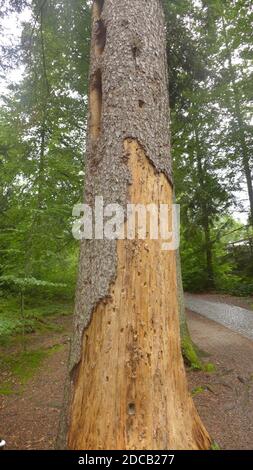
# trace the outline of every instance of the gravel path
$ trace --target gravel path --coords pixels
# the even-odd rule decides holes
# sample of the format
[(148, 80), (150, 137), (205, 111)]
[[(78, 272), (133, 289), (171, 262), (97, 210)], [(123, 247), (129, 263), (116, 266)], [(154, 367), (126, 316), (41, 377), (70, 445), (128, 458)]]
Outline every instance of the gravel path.
[(190, 310), (194, 312), (198, 313), (205, 317), (210, 319), (250, 339), (253, 339), (253, 312), (244, 308), (237, 306), (224, 303), (214, 302), (204, 300), (196, 296), (190, 294), (186, 294), (185, 299), (186, 307)]

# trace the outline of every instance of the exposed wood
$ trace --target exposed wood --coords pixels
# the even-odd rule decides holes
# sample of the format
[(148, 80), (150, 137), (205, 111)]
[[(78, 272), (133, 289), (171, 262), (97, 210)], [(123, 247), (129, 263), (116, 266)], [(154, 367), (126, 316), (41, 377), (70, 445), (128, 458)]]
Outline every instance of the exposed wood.
[[(206, 449), (210, 447), (210, 439), (197, 413), (187, 388), (187, 383), (180, 349), (176, 269), (176, 255), (174, 251), (161, 251), (161, 240), (118, 240), (117, 245), (118, 264), (116, 281), (111, 287), (109, 297), (100, 302), (93, 314), (91, 322), (84, 335), (82, 359), (75, 379), (68, 444), (70, 449)], [(162, 174), (157, 173), (137, 141), (129, 139), (124, 142), (128, 163), (132, 176), (132, 183), (129, 189), (129, 202), (134, 203), (172, 203), (172, 188), (167, 178)]]
[(101, 131), (101, 124), (102, 102), (102, 87), (101, 72), (98, 70), (92, 78), (90, 85), (90, 107), (91, 111), (90, 116), (90, 135), (91, 141), (95, 143)]

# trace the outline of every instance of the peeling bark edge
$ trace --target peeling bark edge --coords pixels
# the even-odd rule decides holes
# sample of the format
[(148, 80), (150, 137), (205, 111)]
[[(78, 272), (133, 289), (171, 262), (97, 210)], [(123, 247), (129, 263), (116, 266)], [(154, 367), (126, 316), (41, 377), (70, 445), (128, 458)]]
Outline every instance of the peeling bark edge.
[[(164, 173), (171, 185), (172, 181), (169, 129), (169, 110), (165, 16), (161, 0), (104, 0), (102, 12), (95, 0), (93, 7), (90, 74), (90, 87), (85, 191), (84, 192), (85, 202), (94, 208), (95, 196), (103, 196), (105, 205), (111, 203), (117, 203), (126, 208), (128, 201), (128, 188), (132, 181), (127, 164), (127, 156), (124, 152), (124, 141), (129, 138), (138, 141), (157, 173)], [(106, 299), (117, 274), (117, 241), (99, 240), (86, 240), (81, 243), (74, 317), (74, 333), (71, 346), (69, 365), (69, 374), (65, 389), (64, 406), (56, 448), (65, 449), (69, 421), (68, 416), (76, 370), (80, 361), (85, 332), (91, 320), (93, 312), (101, 301)], [(101, 75), (101, 93), (96, 94), (102, 98), (101, 106), (94, 106), (101, 111), (96, 113), (92, 100), (92, 94), (94, 90), (94, 77)], [(103, 51), (95, 46), (100, 22), (106, 32)], [(95, 125), (96, 131), (91, 130)]]

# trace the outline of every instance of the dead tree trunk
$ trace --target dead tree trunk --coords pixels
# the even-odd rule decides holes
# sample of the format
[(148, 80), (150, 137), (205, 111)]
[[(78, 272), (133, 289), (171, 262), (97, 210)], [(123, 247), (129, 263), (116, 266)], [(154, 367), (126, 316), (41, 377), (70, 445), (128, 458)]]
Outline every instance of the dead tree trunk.
[[(70, 363), (70, 397), (67, 415), (68, 449), (206, 449), (210, 447), (210, 439), (197, 413), (189, 393), (180, 348), (176, 268), (176, 252), (161, 250), (161, 240), (99, 240), (83, 241), (81, 251), (75, 313), (75, 330)], [(129, 203), (172, 203), (171, 163), (168, 130), (168, 105), (165, 25), (161, 0), (102, 0), (94, 2), (90, 76), (89, 117), (85, 190), (86, 203), (93, 205), (95, 196), (103, 196), (104, 204), (117, 203), (124, 207)]]

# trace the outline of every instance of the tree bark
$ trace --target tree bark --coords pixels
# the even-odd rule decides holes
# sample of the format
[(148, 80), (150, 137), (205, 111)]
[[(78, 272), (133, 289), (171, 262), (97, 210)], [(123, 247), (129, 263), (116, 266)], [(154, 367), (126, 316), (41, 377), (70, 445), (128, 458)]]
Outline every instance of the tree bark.
[[(68, 449), (210, 449), (210, 439), (199, 417), (189, 393), (181, 354), (178, 309), (176, 263), (176, 251), (161, 251), (161, 238), (157, 240), (92, 240), (83, 242), (81, 248), (75, 314), (75, 330), (70, 359), (70, 379), (65, 426)], [(104, 203), (135, 204), (162, 203), (173, 204), (169, 137), (167, 120), (169, 113), (168, 103), (165, 25), (161, 0), (102, 0), (94, 2), (92, 35), (89, 103), (90, 109), (86, 170), (85, 201), (94, 205), (94, 196), (103, 196)], [(64, 429), (59, 435), (64, 439)]]
[(214, 278), (213, 263), (213, 254), (212, 243), (211, 239), (210, 230), (209, 218), (206, 214), (203, 221), (205, 238), (206, 259), (207, 273), (207, 288), (212, 290), (215, 286)]

